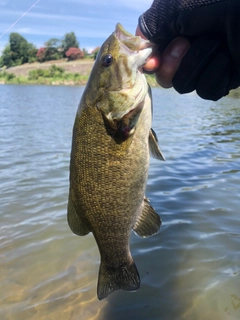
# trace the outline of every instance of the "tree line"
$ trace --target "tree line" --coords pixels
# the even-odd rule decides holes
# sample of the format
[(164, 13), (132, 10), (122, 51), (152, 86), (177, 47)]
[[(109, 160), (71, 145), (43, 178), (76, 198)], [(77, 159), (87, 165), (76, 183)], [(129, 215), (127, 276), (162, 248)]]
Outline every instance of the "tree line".
[(43, 62), (52, 60), (56, 60), (64, 58), (68, 58), (68, 60), (73, 60), (83, 58), (87, 53), (86, 49), (81, 50), (74, 31), (69, 33), (66, 33), (62, 40), (56, 38), (52, 38), (47, 41), (42, 48), (37, 49), (33, 44), (28, 42), (23, 36), (18, 33), (11, 33), (9, 38), (9, 42), (4, 49), (0, 58), (0, 67), (6, 66), (7, 67), (11, 67), (23, 64), (28, 62), (31, 63), (36, 61)]

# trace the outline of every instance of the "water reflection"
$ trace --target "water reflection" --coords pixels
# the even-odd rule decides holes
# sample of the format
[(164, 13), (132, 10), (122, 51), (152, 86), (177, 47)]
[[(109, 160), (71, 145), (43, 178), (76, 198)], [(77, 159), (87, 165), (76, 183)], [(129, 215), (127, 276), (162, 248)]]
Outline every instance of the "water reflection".
[(158, 135), (161, 148), (167, 160), (164, 164), (152, 159), (147, 190), (147, 194), (156, 210), (162, 216), (163, 224), (160, 234), (148, 239), (141, 239), (132, 234), (131, 249), (142, 279), (141, 288), (136, 293), (116, 292), (107, 299), (99, 302), (96, 297), (96, 290), (99, 255), (93, 236), (79, 237), (72, 234), (66, 223), (66, 207), (68, 191), (68, 171), (72, 124), (82, 89), (77, 87), (13, 86), (0, 86), (1, 99), (5, 103), (1, 105), (0, 139), (2, 150), (0, 154), (1, 186), (0, 241), (0, 278), (1, 284), (0, 319), (87, 319), (91, 320), (170, 319), (202, 320), (240, 319), (240, 265), (239, 190), (240, 175), (239, 144), (240, 119), (238, 99), (225, 98), (217, 103), (203, 101), (194, 95), (180, 96), (173, 91), (153, 89), (154, 107), (153, 126)]

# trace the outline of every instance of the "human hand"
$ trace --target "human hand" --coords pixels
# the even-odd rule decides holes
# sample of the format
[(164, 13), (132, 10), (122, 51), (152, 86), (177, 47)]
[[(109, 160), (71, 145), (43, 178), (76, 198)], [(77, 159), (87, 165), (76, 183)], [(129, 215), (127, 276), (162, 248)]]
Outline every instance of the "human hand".
[[(240, 21), (239, 17), (240, 11), (240, 1), (236, 0), (187, 0), (183, 1), (175, 0), (155, 0), (150, 9), (145, 12), (139, 19), (139, 29), (145, 37), (159, 45), (159, 48), (162, 53), (159, 57), (155, 56), (148, 62), (155, 61), (158, 68), (156, 75), (158, 82), (165, 87), (173, 86), (179, 93), (186, 93), (196, 90), (199, 96), (205, 99), (216, 100), (227, 94), (232, 89), (237, 88), (240, 84)], [(172, 50), (176, 53), (179, 48), (183, 50), (179, 57), (169, 54)], [(144, 67), (148, 68), (148, 64)]]
[[(183, 57), (186, 53), (190, 46), (190, 42), (185, 38), (181, 37), (177, 37), (169, 44), (162, 54), (158, 53), (151, 57), (147, 62), (144, 67), (144, 71), (147, 73), (155, 73), (156, 79), (159, 85), (164, 88), (168, 88), (172, 87), (172, 80), (179, 67)], [(136, 31), (136, 35), (140, 36), (145, 39), (147, 39), (143, 34), (138, 26)]]

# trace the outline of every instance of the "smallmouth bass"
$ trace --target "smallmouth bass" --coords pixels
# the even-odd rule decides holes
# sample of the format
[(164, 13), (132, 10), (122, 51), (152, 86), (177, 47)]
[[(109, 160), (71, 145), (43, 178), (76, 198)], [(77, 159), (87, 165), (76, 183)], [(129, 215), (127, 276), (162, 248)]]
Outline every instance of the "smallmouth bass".
[(68, 205), (68, 223), (72, 231), (77, 235), (82, 236), (92, 232), (95, 238), (101, 255), (97, 291), (100, 301), (114, 291), (120, 289), (130, 291), (138, 290), (140, 283), (140, 278), (129, 248), (129, 239), (132, 228), (140, 237), (147, 237), (157, 233), (161, 225), (161, 220), (144, 196), (149, 168), (149, 154), (163, 161), (164, 158), (158, 146), (156, 135), (151, 128), (152, 114), (151, 91), (142, 72), (142, 67), (153, 52), (153, 45), (148, 41), (132, 35), (123, 29), (121, 25), (117, 24), (116, 29), (103, 44), (99, 52), (78, 108), (73, 130), (71, 158), (70, 165), (70, 185)]

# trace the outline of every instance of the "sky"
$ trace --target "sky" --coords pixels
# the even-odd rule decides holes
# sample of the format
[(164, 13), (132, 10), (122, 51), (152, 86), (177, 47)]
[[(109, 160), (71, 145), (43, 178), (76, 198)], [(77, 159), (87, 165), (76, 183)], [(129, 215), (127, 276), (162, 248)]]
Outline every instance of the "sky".
[(0, 0), (0, 54), (9, 41), (9, 36), (11, 32), (16, 32), (21, 34), (28, 42), (32, 43), (38, 48), (42, 47), (46, 41), (52, 38), (62, 39), (66, 33), (74, 31), (77, 38), (81, 49), (85, 48), (90, 51), (96, 47), (101, 45), (104, 41), (114, 30), (117, 23), (120, 22), (127, 31), (134, 33), (137, 25), (138, 17), (151, 6), (152, 0), (57, 0)]

